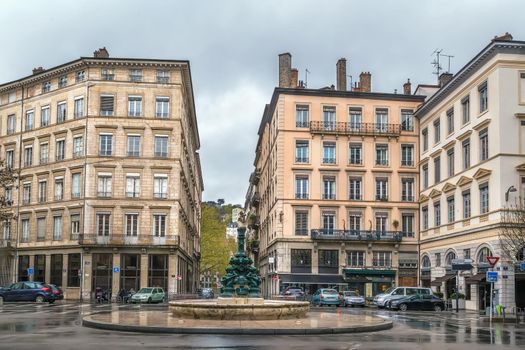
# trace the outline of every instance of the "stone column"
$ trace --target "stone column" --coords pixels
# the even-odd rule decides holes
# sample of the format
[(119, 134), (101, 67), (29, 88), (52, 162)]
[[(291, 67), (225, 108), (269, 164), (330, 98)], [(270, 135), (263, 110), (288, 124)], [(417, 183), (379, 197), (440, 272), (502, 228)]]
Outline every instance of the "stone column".
[(63, 261), (62, 268), (62, 288), (64, 292), (65, 293), (64, 298), (68, 298), (67, 288), (68, 286), (68, 254), (62, 254), (62, 263)]
[(28, 276), (29, 281), (34, 281), (35, 267), (34, 260), (35, 262), (34, 255), (29, 255), (29, 267), (32, 268), (33, 268), (33, 274)]
[(49, 284), (51, 280), (50, 276), (51, 274), (51, 256), (50, 254), (46, 254), (45, 259), (45, 275), (44, 282)]
[(82, 280), (82, 284), (81, 282), (82, 290), (82, 298), (84, 301), (88, 301), (91, 299), (92, 285), (92, 253), (83, 253)]
[(119, 272), (113, 272), (112, 270), (112, 299), (115, 299), (118, 294), (119, 290), (120, 282), (120, 253), (116, 252), (117, 253), (113, 253), (113, 268), (115, 267), (119, 267)]
[(147, 254), (141, 254), (140, 257), (140, 288), (143, 288), (148, 287), (148, 283), (149, 255)]
[(168, 256), (168, 295), (169, 297), (173, 297), (173, 295), (177, 294), (177, 286), (178, 282), (177, 278), (178, 272), (178, 263), (177, 259), (178, 255), (174, 252), (175, 253), (170, 253)]

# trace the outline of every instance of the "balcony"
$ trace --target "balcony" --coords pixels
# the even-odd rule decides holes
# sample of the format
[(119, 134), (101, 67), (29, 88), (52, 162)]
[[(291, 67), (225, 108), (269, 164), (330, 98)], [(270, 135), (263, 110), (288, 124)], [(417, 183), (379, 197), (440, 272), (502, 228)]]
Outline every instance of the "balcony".
[(336, 198), (336, 197), (335, 193), (323, 193), (322, 195), (322, 199), (327, 200), (335, 200)]
[(251, 205), (255, 207), (258, 207), (260, 202), (260, 197), (258, 193), (256, 192), (255, 192), (252, 197), (251, 200)]
[(111, 191), (98, 191), (97, 193), (97, 197), (106, 198), (110, 198), (112, 195)]
[(323, 158), (322, 161), (323, 164), (336, 164), (336, 159), (334, 158)]
[(366, 123), (331, 122), (328, 123), (320, 121), (310, 121), (310, 132), (320, 134), (330, 134), (353, 135), (389, 136), (399, 136), (401, 131), (400, 124), (388, 124)]
[(295, 199), (309, 199), (309, 194), (307, 193), (296, 193), (295, 195)]
[(163, 237), (159, 237), (148, 235), (131, 236), (120, 234), (112, 234), (108, 236), (93, 234), (78, 234), (78, 241), (80, 245), (109, 246), (115, 245), (120, 246), (125, 246), (129, 245), (138, 246), (161, 245), (179, 245), (179, 236), (173, 235)]
[(298, 163), (307, 163), (309, 162), (309, 158), (307, 157), (296, 157), (295, 162)]
[(154, 198), (157, 199), (167, 199), (167, 193), (161, 192), (157, 192), (155, 193), (154, 194)]
[(260, 173), (258, 171), (254, 171), (250, 176), (250, 183), (254, 184), (252, 185), (257, 185), (259, 183), (260, 177)]
[(338, 241), (342, 240), (347, 241), (385, 241), (398, 242), (402, 240), (403, 234), (398, 231), (389, 231), (347, 230), (325, 229), (314, 229), (310, 231), (312, 240), (331, 240)]

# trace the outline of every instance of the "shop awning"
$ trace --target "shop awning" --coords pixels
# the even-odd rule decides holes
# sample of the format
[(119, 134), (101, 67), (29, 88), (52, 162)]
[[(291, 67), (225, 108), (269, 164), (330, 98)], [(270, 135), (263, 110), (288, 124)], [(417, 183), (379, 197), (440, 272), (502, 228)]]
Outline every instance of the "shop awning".
[(347, 276), (345, 277), (345, 281), (349, 283), (369, 283), (373, 281), (364, 276), (360, 276), (356, 275), (354, 276), (350, 275), (352, 276)]
[(478, 273), (474, 275), (465, 279), (465, 283), (468, 284), (478, 284), (486, 280), (486, 273)]
[(279, 274), (279, 279), (284, 283), (309, 284), (348, 284), (343, 279), (341, 275), (333, 275), (311, 274)]
[(395, 276), (397, 271), (393, 270), (386, 270), (366, 269), (344, 269), (344, 273), (348, 276), (350, 275), (367, 276)]
[(441, 286), (441, 284), (455, 278), (457, 276), (454, 274), (448, 274), (437, 278), (431, 282), (431, 286)]

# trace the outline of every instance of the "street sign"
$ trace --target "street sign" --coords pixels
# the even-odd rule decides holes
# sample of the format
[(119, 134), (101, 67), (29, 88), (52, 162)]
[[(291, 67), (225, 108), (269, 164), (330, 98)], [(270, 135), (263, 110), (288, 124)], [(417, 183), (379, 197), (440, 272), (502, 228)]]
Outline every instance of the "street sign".
[(525, 262), (521, 262), (520, 267), (522, 271), (525, 271)]
[(34, 273), (34, 269), (30, 267), (30, 268), (27, 269), (27, 274), (29, 275), (33, 275)]
[(115, 273), (119, 273), (120, 271), (119, 267), (113, 267), (113, 272)]
[(486, 274), (486, 281), (490, 283), (496, 283), (498, 279), (498, 272), (494, 271), (487, 271)]
[(496, 265), (500, 258), (499, 257), (491, 256), (487, 256), (486, 258), (488, 262), (492, 268)]

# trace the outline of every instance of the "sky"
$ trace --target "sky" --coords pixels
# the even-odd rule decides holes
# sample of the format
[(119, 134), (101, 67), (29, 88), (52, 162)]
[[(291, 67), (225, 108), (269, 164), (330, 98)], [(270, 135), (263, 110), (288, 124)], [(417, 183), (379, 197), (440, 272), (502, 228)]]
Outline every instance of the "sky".
[(339, 0), (308, 1), (282, 0), (169, 1), (155, 0), (46, 0), (0, 0), (0, 32), (2, 36), (0, 55), (0, 84), (28, 75), (35, 66), (52, 67), (83, 56), (91, 56), (95, 49), (105, 46), (112, 57), (130, 57), (190, 60), (201, 145), (200, 151), (205, 188), (203, 200), (225, 199), (227, 203), (243, 203), (250, 174), (253, 170), (257, 132), (265, 105), (269, 102), (274, 88), (278, 83), (278, 53), (288, 52), (292, 53), (292, 66), (299, 69), (299, 79), (304, 81), (305, 69), (309, 69), (308, 88), (316, 88), (335, 84), (335, 63), (341, 56), (347, 59), (347, 72), (355, 81), (361, 71), (370, 71), (372, 75), (372, 90), (378, 92), (401, 92), (403, 82), (410, 77), (414, 87), (419, 83), (435, 83), (431, 61), (435, 48), (454, 56), (451, 61), (451, 72), (455, 73), (496, 36), (510, 31), (515, 40), (525, 40), (524, 16), (525, 0), (425, 0), (373, 0), (361, 1)]

